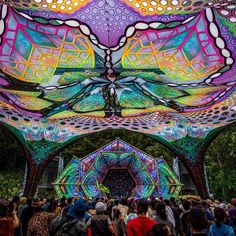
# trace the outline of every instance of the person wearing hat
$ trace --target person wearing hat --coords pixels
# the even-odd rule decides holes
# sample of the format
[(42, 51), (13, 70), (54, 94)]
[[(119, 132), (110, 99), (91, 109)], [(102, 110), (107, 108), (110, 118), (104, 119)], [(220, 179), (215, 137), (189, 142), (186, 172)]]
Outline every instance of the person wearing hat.
[(105, 214), (106, 208), (106, 207), (105, 203), (101, 202), (98, 202), (95, 206), (96, 214), (91, 217), (87, 223), (87, 225), (89, 228), (90, 235), (95, 236), (117, 236), (111, 221), (108, 215)]
[(49, 226), (49, 236), (73, 235), (74, 236), (87, 236), (87, 227), (84, 221), (86, 210), (87, 212), (88, 206), (84, 199), (79, 199), (75, 201), (75, 202), (69, 209), (67, 214), (61, 214), (53, 220)]

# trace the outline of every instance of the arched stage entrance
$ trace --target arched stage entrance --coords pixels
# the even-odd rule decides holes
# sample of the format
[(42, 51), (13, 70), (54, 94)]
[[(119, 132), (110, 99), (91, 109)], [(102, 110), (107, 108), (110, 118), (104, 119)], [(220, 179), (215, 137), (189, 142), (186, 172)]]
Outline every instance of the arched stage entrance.
[(115, 139), (115, 140), (85, 157), (81, 159), (74, 158), (59, 176), (54, 184), (56, 190), (59, 196), (64, 196), (68, 197), (72, 196), (95, 197), (105, 196), (109, 198), (115, 198), (123, 196), (130, 197), (160, 197), (169, 198), (178, 196), (182, 185), (171, 169), (162, 158), (155, 158), (150, 156), (142, 151), (119, 139)]

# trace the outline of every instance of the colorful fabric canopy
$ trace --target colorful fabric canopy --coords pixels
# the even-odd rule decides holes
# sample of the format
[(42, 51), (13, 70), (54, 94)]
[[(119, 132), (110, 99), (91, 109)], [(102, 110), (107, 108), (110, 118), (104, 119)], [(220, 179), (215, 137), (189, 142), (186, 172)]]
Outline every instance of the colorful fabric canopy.
[[(153, 137), (170, 148), (183, 159), (199, 191), (206, 195), (207, 189), (205, 182), (203, 163), (204, 152), (211, 141), (223, 128), (235, 122), (236, 116), (235, 91), (236, 79), (235, 75), (236, 39), (236, 8), (235, 1), (211, 0), (189, 0), (183, 1), (171, 0), (23, 0), (6, 0), (0, 6), (0, 123), (12, 131), (18, 138), (25, 149), (31, 175), (35, 174), (39, 176), (31, 181), (37, 181), (45, 166), (55, 153), (82, 135), (107, 129), (127, 129), (144, 133)], [(34, 192), (36, 183), (29, 183), (26, 192)]]

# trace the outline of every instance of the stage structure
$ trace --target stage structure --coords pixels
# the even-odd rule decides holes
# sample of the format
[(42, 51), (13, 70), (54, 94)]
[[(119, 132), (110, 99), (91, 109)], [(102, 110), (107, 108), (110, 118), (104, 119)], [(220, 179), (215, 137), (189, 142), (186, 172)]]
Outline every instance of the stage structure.
[(117, 139), (82, 159), (74, 158), (61, 173), (56, 180), (54, 184), (55, 189), (58, 195), (68, 197), (74, 196), (89, 197), (97, 197), (106, 196), (109, 198), (117, 198), (122, 196), (127, 197), (161, 197), (168, 198), (178, 196), (182, 186), (180, 182), (163, 158), (156, 159), (125, 142), (119, 139)]
[(44, 0), (5, 0), (0, 6), (0, 124), (9, 129), (17, 138), (24, 149), (27, 161), (28, 173), (25, 189), (25, 195), (33, 196), (45, 167), (63, 148), (87, 134), (108, 129), (126, 129), (146, 134), (171, 149), (182, 161), (189, 172), (200, 195), (206, 198), (209, 194), (204, 173), (204, 157), (207, 147), (218, 134), (236, 120), (236, 66), (235, 62), (236, 52), (236, 8), (234, 0), (185, 0), (62, 0), (58, 1)]

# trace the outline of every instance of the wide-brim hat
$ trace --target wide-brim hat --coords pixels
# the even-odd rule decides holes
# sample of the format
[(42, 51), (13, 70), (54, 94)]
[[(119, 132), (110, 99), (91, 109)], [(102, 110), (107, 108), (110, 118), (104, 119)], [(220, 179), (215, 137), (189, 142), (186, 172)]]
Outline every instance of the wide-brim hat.
[(86, 201), (83, 199), (80, 199), (76, 200), (74, 204), (70, 207), (69, 211), (69, 215), (75, 219), (83, 219), (85, 217), (85, 213), (88, 209), (89, 208)]
[(183, 195), (182, 198), (184, 200), (190, 200), (195, 203), (200, 203), (201, 201), (201, 197), (196, 195)]

